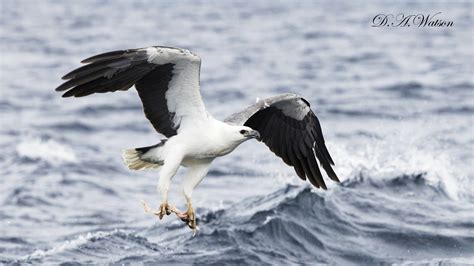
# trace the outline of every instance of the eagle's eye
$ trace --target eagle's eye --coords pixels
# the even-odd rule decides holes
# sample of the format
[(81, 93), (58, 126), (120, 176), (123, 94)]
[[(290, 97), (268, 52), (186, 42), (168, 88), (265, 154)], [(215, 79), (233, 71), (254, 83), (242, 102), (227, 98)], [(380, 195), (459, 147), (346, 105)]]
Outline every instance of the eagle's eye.
[(240, 134), (244, 135), (243, 134), (247, 133), (247, 131), (246, 130), (242, 130), (241, 129)]

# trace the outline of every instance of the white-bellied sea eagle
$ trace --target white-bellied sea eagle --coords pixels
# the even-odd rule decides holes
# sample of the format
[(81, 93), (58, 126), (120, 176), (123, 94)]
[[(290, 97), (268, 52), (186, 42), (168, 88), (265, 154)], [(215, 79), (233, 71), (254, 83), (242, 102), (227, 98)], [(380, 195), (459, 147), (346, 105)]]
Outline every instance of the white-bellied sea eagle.
[[(196, 230), (196, 219), (192, 205), (192, 192), (206, 175), (211, 163), (215, 158), (229, 153), (242, 143), (250, 139), (261, 140), (288, 165), (294, 167), (297, 175), (303, 180), (307, 179), (314, 187), (327, 189), (318, 165), (318, 161), (331, 180), (340, 181), (331, 167), (334, 163), (326, 147), (318, 119), (310, 108), (310, 104), (299, 95), (288, 93), (260, 100), (240, 112), (231, 115), (223, 121), (216, 120), (205, 108), (200, 92), (200, 57), (188, 50), (169, 47), (155, 46), (151, 47), (109, 52), (90, 57), (82, 61), (85, 65), (67, 74), (62, 78), (68, 80), (58, 87), (55, 91), (66, 91), (62, 97), (80, 97), (92, 94), (128, 90), (131, 86), (135, 87), (142, 102), (145, 115), (156, 131), (166, 137), (159, 143), (153, 146), (124, 150), (123, 157), (126, 165), (132, 170), (160, 168), (158, 190), (161, 195), (161, 205), (155, 213), (161, 218), (174, 212), (192, 229)], [(168, 203), (168, 193), (171, 180), (180, 166), (189, 168), (183, 182), (183, 191), (187, 204), (187, 212), (180, 213)]]

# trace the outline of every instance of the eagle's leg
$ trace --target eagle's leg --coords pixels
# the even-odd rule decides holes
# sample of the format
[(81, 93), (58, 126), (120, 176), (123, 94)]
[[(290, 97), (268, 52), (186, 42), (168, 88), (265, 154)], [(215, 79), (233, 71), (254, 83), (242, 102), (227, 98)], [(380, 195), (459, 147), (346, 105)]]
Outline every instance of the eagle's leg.
[(202, 180), (207, 174), (209, 165), (211, 161), (205, 161), (201, 163), (191, 165), (185, 177), (183, 184), (183, 193), (186, 199), (187, 203), (187, 211), (178, 215), (194, 232), (197, 228), (196, 218), (194, 210), (192, 206), (192, 194), (194, 189)]
[(157, 189), (161, 196), (161, 201), (160, 208), (156, 214), (161, 219), (166, 215), (170, 215), (172, 211), (172, 207), (168, 203), (168, 193), (170, 185), (171, 180), (176, 173), (181, 163), (182, 157), (177, 154), (172, 154), (166, 158), (162, 168), (159, 175), (160, 175)]

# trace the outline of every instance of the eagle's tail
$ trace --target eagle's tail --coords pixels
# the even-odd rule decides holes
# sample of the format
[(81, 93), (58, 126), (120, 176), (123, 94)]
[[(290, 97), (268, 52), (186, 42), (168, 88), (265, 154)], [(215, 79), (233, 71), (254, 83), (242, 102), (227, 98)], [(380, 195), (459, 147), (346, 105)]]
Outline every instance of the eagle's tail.
[(132, 170), (151, 169), (160, 167), (162, 165), (142, 160), (141, 157), (142, 153), (138, 151), (135, 149), (127, 149), (123, 151), (122, 155), (124, 162), (128, 168)]
[(153, 169), (158, 168), (163, 165), (163, 160), (157, 160), (153, 155), (148, 153), (164, 145), (167, 140), (162, 140), (162, 142), (156, 145), (147, 147), (123, 150), (122, 156), (124, 161), (128, 168), (134, 170), (149, 169)]

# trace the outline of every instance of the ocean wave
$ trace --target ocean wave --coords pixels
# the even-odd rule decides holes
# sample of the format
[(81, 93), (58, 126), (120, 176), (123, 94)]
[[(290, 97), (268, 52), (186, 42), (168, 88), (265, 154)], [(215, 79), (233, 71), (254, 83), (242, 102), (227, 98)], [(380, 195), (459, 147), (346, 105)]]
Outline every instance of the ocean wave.
[[(214, 263), (213, 259), (205, 259), (205, 253), (214, 249), (232, 249), (241, 256), (247, 251), (253, 250), (252, 254), (261, 260), (282, 263), (304, 262), (309, 263), (376, 263), (400, 261), (408, 256), (407, 249), (426, 254), (431, 252), (444, 253), (448, 258), (458, 254), (471, 254), (469, 246), (474, 243), (474, 237), (467, 234), (474, 224), (467, 217), (463, 222), (453, 223), (449, 220), (441, 221), (437, 215), (441, 210), (434, 210), (429, 201), (441, 201), (455, 212), (464, 212), (468, 215), (469, 209), (455, 208), (456, 203), (444, 195), (443, 191), (429, 184), (423, 174), (394, 177), (380, 182), (369, 177), (362, 177), (347, 181), (330, 193), (313, 191), (313, 189), (294, 186), (288, 186), (269, 195), (248, 199), (225, 210), (220, 210), (202, 215), (200, 221), (202, 230), (196, 239), (191, 238), (180, 244), (188, 248), (200, 244), (205, 247), (200, 259), (201, 263)], [(466, 234), (453, 237), (448, 231), (439, 228), (449, 228)], [(417, 204), (426, 211), (415, 212), (407, 206), (411, 204)], [(237, 248), (247, 246), (245, 251)], [(381, 252), (373, 253), (374, 248)], [(374, 197), (375, 193), (383, 195)], [(372, 218), (364, 218), (367, 214)], [(405, 193), (392, 193), (401, 191)]]
[[(110, 231), (97, 231), (79, 235), (72, 239), (67, 240), (52, 247), (53, 248), (36, 250), (29, 255), (22, 258), (19, 262), (35, 263), (40, 262), (54, 263), (60, 261), (78, 262), (87, 263), (96, 263), (100, 261), (104, 263), (112, 262), (121, 258), (122, 251), (135, 252), (146, 251), (156, 253), (162, 253), (162, 249), (158, 245), (151, 243), (145, 238), (136, 235), (119, 229), (115, 229)], [(110, 254), (116, 254), (115, 257)]]
[(111, 232), (102, 232), (88, 233), (85, 235), (81, 235), (74, 239), (68, 240), (53, 247), (49, 249), (41, 250), (36, 250), (31, 254), (22, 259), (26, 261), (31, 261), (43, 258), (47, 256), (53, 255), (67, 250), (71, 250), (79, 247), (89, 242), (93, 242), (97, 240), (111, 235), (119, 231), (115, 230)]
[(385, 191), (389, 191), (398, 193), (401, 190), (405, 190), (409, 189), (413, 190), (417, 189), (422, 190), (428, 189), (433, 191), (436, 195), (445, 197), (449, 197), (446, 192), (440, 184), (435, 184), (431, 182), (426, 178), (427, 174), (426, 171), (418, 174), (405, 174), (398, 176), (390, 178), (380, 179), (376, 179), (368, 177), (362, 173), (360, 173), (354, 177), (345, 181), (341, 183), (342, 186), (350, 188), (368, 188), (385, 189)]
[[(431, 184), (424, 173), (398, 176), (382, 180), (361, 174), (347, 180), (327, 191), (316, 190), (310, 187), (289, 185), (270, 194), (248, 198), (229, 207), (216, 210), (197, 209), (200, 230), (195, 238), (181, 222), (163, 225), (161, 221), (149, 229), (140, 228), (123, 230), (103, 230), (71, 236), (49, 248), (35, 250), (17, 262), (38, 263), (76, 262), (83, 263), (129, 263), (137, 260), (149, 263), (191, 263), (195, 264), (230, 263), (251, 263), (265, 265), (270, 261), (277, 264), (308, 263), (350, 264), (355, 263), (396, 263), (407, 260), (416, 261), (434, 252), (442, 257), (444, 261), (461, 261), (473, 255), (470, 246), (474, 245), (474, 237), (468, 233), (474, 228), (472, 213), (468, 206), (461, 206), (445, 195), (443, 190)], [(456, 221), (449, 219), (451, 213), (457, 213)]]
[(331, 154), (337, 161), (336, 169), (342, 180), (357, 178), (361, 175), (371, 178), (373, 182), (384, 182), (393, 178), (406, 176), (410, 177), (422, 175), (424, 182), (439, 190), (453, 200), (472, 200), (472, 187), (464, 185), (469, 182), (471, 171), (468, 165), (460, 165), (457, 158), (453, 156), (452, 151), (445, 149), (442, 143), (436, 141), (426, 128), (435, 121), (426, 121), (423, 131), (417, 128), (387, 129), (387, 133), (377, 135), (373, 137), (367, 137), (358, 145), (338, 144), (328, 143)]

